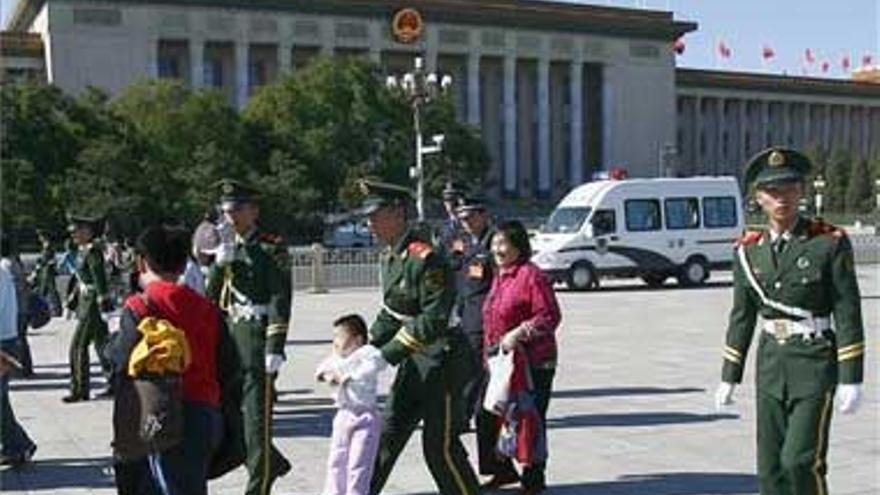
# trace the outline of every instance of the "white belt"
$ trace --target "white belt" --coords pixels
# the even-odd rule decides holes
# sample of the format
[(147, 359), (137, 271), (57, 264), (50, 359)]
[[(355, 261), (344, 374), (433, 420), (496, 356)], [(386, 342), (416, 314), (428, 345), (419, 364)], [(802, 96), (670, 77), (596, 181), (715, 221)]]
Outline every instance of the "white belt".
[(264, 316), (268, 316), (268, 305), (242, 305), (233, 303), (230, 309), (230, 313), (234, 321), (256, 319)]
[(799, 335), (811, 337), (819, 335), (823, 332), (831, 330), (831, 320), (827, 317), (817, 317), (798, 321), (784, 319), (777, 319), (765, 320), (763, 324), (763, 330), (774, 337), (779, 343), (783, 343), (792, 336)]

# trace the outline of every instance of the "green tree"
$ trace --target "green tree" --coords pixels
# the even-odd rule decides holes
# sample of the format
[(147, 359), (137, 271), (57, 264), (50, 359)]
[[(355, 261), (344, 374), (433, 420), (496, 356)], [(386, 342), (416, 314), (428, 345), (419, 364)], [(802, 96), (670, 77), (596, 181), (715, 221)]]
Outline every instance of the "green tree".
[(87, 138), (87, 109), (55, 87), (42, 83), (3, 84), (0, 90), (0, 164), (2, 168), (2, 217), (0, 223), (7, 228), (22, 228), (26, 226), (37, 226), (58, 229), (63, 225), (66, 198), (63, 193), (64, 173), (73, 165)]
[[(244, 113), (246, 120), (260, 137), (259, 148), (263, 154), (278, 150), (301, 166), (300, 173), (305, 186), (297, 204), (313, 203), (317, 211), (332, 211), (355, 200), (349, 182), (365, 173), (403, 184), (409, 180), (408, 169), (414, 162), (413, 118), (411, 108), (402, 95), (388, 90), (381, 81), (376, 67), (361, 59), (320, 59), (306, 68), (265, 88), (252, 99)], [(429, 193), (438, 193), (444, 181), (453, 173), (459, 180), (475, 183), (482, 177), (489, 164), (488, 155), (475, 131), (457, 121), (449, 98), (440, 98), (423, 110), (424, 137), (440, 133), (445, 134), (444, 153), (426, 158), (425, 165)]]
[(846, 190), (845, 201), (845, 205), (847, 213), (866, 213), (871, 211), (873, 207), (873, 200), (872, 196), (873, 184), (873, 178), (869, 168), (867, 160), (854, 157), (851, 161), (852, 167), (849, 176), (848, 186)]
[(838, 213), (846, 211), (846, 202), (845, 198), (849, 180), (851, 165), (850, 166), (851, 158), (847, 152), (841, 149), (835, 149), (831, 154), (826, 166), (825, 167), (825, 178), (827, 184), (825, 198), (825, 211)]

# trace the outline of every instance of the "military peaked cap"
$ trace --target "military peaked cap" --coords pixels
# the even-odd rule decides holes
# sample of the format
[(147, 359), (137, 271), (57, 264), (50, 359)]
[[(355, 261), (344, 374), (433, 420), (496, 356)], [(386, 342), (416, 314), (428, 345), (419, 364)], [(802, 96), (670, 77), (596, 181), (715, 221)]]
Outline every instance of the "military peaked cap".
[(747, 191), (752, 184), (758, 188), (774, 184), (803, 181), (813, 168), (810, 159), (800, 152), (792, 149), (777, 147), (771, 147), (757, 154), (748, 161), (744, 174), (744, 186)]
[(407, 187), (395, 184), (367, 179), (362, 179), (358, 181), (358, 186), (361, 192), (364, 196), (358, 213), (364, 215), (369, 215), (384, 207), (391, 206), (402, 206), (404, 207), (412, 201), (412, 193)]

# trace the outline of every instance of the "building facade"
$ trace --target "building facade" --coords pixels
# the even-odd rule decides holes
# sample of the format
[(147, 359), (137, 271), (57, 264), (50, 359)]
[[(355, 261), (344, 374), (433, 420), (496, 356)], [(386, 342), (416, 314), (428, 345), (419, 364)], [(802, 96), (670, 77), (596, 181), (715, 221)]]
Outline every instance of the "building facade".
[(771, 145), (783, 145), (800, 149), (816, 149), (828, 152), (844, 150), (856, 157), (866, 159), (880, 155), (880, 84), (869, 82), (685, 69), (678, 69), (676, 75), (677, 99), (677, 159), (671, 173), (675, 175), (740, 175), (743, 163), (752, 155)]
[[(851, 146), (865, 153), (877, 153), (880, 85), (863, 82), (830, 81), (676, 69), (672, 41), (697, 27), (695, 23), (675, 21), (671, 13), (540, 1), (496, 0), (489, 2), (465, 0), (183, 0), (177, 1), (21, 0), (6, 29), (42, 39), (46, 79), (74, 95), (92, 84), (114, 93), (142, 78), (177, 78), (195, 89), (213, 88), (225, 93), (230, 102), (242, 108), (255, 91), (286, 73), (297, 72), (317, 56), (355, 56), (368, 58), (390, 76), (411, 70), (415, 56), (424, 57), (426, 68), (453, 76), (453, 96), (460, 120), (478, 127), (493, 161), (485, 183), (491, 196), (552, 201), (599, 171), (621, 166), (632, 176), (736, 174), (747, 156), (768, 144)], [(401, 39), (393, 30), (396, 14), (414, 8), (421, 24), (412, 40)]]

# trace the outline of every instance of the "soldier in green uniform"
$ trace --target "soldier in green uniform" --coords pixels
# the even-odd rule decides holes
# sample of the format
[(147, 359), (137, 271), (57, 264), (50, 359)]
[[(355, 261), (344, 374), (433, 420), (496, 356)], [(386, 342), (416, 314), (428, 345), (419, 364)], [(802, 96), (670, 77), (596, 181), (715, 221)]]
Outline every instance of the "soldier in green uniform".
[(362, 180), (361, 187), (365, 195), (362, 212), (368, 217), (370, 230), (385, 247), (381, 261), (382, 302), (380, 311), (370, 329), (370, 343), (380, 349), (384, 360), (398, 368), (384, 413), (379, 451), (371, 485), (371, 494), (380, 493), (399, 455), (419, 423), (423, 422), (422, 443), (425, 461), (442, 495), (473, 495), (477, 493), (477, 480), (458, 435), (464, 416), (462, 391), (463, 378), (456, 376), (458, 370), (467, 366), (463, 339), (451, 334), (448, 322), (454, 298), (452, 273), (442, 250), (433, 245), (427, 232), (408, 225), (406, 211), (412, 195), (405, 187)]
[(45, 298), (51, 309), (52, 316), (61, 316), (61, 302), (59, 293), (57, 289), (56, 281), (58, 273), (55, 257), (55, 253), (50, 235), (47, 231), (41, 230), (37, 230), (37, 235), (41, 245), (41, 253), (31, 277), (31, 283), (38, 294)]
[(747, 190), (753, 186), (756, 200), (768, 217), (767, 229), (748, 231), (737, 244), (734, 268), (734, 299), (727, 332), (721, 383), (716, 393), (716, 407), (731, 404), (735, 385), (741, 382), (744, 365), (757, 320), (761, 316), (756, 379), (758, 469), (760, 488), (762, 495), (809, 495), (826, 493), (826, 458), (833, 397), (837, 395), (840, 412), (851, 413), (858, 407), (863, 371), (864, 341), (859, 292), (850, 242), (843, 230), (817, 219), (802, 218), (798, 212), (798, 201), (803, 194), (803, 181), (812, 166), (808, 158), (796, 151), (782, 148), (771, 148), (755, 156), (747, 165), (744, 182)]
[[(110, 296), (105, 268), (102, 245), (98, 238), (101, 233), (102, 219), (80, 216), (70, 216), (68, 229), (72, 239), (78, 248), (75, 270), (73, 274), (72, 289), (68, 295), (67, 307), (76, 314), (78, 321), (72, 339), (69, 353), (71, 376), (70, 394), (61, 399), (68, 403), (88, 400), (90, 388), (88, 345), (92, 343), (98, 356), (105, 374), (109, 376), (110, 364), (103, 352), (108, 336), (108, 328), (104, 315), (113, 309), (112, 300)], [(109, 395), (109, 389), (100, 395)]]
[(243, 412), (247, 455), (246, 461), (249, 477), (245, 494), (250, 495), (268, 495), (275, 479), (287, 473), (292, 466), (272, 443), (272, 383), (285, 359), (284, 351), (291, 308), (291, 288), (286, 246), (280, 238), (260, 231), (257, 224), (259, 213), (254, 191), (237, 181), (225, 179), (219, 182), (221, 207), (225, 220), (218, 229), (221, 242), (216, 251), (216, 262), (210, 269), (206, 292), (209, 297), (216, 301), (225, 313), (244, 368)]

